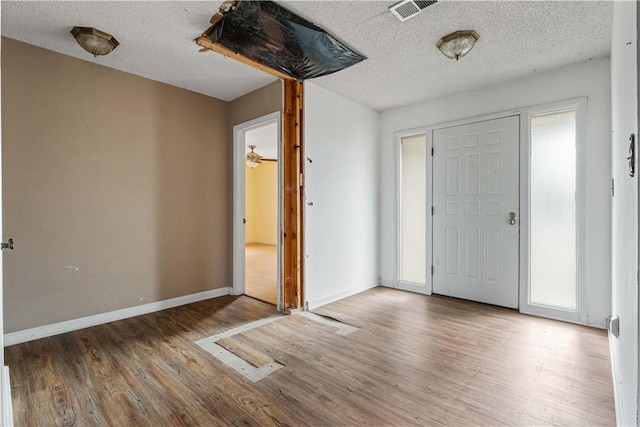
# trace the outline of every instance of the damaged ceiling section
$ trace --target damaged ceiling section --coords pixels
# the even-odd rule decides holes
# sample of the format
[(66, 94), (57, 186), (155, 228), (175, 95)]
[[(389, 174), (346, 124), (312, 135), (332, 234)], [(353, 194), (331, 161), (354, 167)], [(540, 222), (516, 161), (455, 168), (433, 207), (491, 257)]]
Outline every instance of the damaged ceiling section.
[(356, 64), (367, 58), (354, 51), (319, 27), (279, 5), (270, 1), (229, 1), (222, 4), (211, 20), (211, 26), (195, 42), (203, 48), (234, 57), (280, 77), (298, 80), (304, 80), (331, 74)]

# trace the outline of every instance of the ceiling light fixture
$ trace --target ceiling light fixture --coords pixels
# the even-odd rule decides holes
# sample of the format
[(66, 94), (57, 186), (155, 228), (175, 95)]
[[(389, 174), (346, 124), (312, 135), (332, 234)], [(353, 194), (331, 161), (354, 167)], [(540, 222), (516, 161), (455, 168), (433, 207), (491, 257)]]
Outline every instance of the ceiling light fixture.
[(118, 46), (119, 42), (111, 35), (102, 31), (89, 27), (76, 27), (71, 30), (71, 33), (82, 48), (96, 57), (99, 55), (106, 55)]
[(472, 30), (465, 30), (461, 31), (456, 31), (441, 38), (437, 44), (437, 48), (446, 56), (451, 59), (459, 60), (459, 58), (463, 57), (472, 49), (479, 38), (479, 34)]
[(248, 145), (251, 150), (250, 152), (246, 154), (246, 164), (251, 168), (256, 168), (262, 161), (263, 157), (253, 150), (257, 147), (254, 145)]

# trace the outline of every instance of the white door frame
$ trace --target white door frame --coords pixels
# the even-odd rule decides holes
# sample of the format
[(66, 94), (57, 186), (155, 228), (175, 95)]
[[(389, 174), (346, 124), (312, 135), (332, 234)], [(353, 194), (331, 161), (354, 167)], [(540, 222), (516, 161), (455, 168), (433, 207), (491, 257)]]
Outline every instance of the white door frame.
[[(502, 118), (514, 115), (520, 115), (520, 220), (519, 224), (520, 232), (519, 254), (520, 258), (519, 289), (519, 312), (560, 320), (583, 324), (587, 324), (587, 299), (585, 281), (587, 234), (586, 229), (586, 149), (585, 145), (586, 131), (587, 97), (581, 97), (563, 101), (526, 107), (436, 124), (395, 132), (396, 144), (396, 196), (397, 218), (396, 231), (396, 274), (395, 287), (399, 286), (401, 254), (400, 211), (400, 157), (399, 152), (400, 138), (425, 133), (429, 134), (438, 129), (468, 124), (476, 122)], [(571, 108), (576, 108), (577, 130), (576, 164), (577, 168), (576, 184), (577, 240), (577, 310), (573, 311), (532, 305), (529, 302), (529, 231), (529, 194), (530, 148), (529, 121), (531, 114)], [(428, 279), (431, 284), (428, 288), (428, 294), (432, 293), (432, 280)], [(428, 267), (432, 264), (432, 260), (428, 260)], [(433, 159), (427, 161), (432, 163)]]
[[(0, 379), (0, 424), (3, 426), (13, 426), (12, 404), (10, 383), (9, 368), (4, 366), (4, 342), (3, 303), (3, 254), (0, 253), (0, 351)], [(2, 162), (0, 162), (0, 238), (3, 238), (2, 219)], [(1, 135), (0, 137), (0, 151), (2, 146)], [(1, 127), (1, 119), (0, 121), (0, 129)]]
[(272, 113), (237, 125), (233, 127), (233, 287), (232, 291), (234, 295), (242, 295), (245, 291), (245, 155), (245, 132), (273, 123), (277, 123), (278, 171), (278, 213), (277, 217), (278, 225), (277, 258), (277, 310), (282, 311), (282, 208), (283, 204), (282, 179), (282, 116), (280, 110)]

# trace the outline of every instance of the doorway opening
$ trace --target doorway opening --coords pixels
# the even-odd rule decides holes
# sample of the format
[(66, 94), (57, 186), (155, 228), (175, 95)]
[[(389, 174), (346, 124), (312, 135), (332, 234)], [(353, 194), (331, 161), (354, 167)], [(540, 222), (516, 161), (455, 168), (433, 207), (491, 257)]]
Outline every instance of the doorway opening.
[[(254, 298), (276, 305), (279, 312), (282, 307), (282, 189), (282, 168), (281, 155), (282, 149), (281, 112), (274, 113), (234, 126), (234, 279), (233, 292), (237, 295), (245, 294)], [(256, 162), (247, 161), (247, 154), (252, 151), (259, 154), (262, 158)]]
[(278, 188), (278, 122), (271, 122), (262, 126), (250, 129), (245, 132), (245, 154), (258, 153), (262, 158), (255, 162), (246, 162), (245, 171), (245, 294), (277, 306), (278, 260), (278, 237), (279, 233), (278, 210), (279, 205)]

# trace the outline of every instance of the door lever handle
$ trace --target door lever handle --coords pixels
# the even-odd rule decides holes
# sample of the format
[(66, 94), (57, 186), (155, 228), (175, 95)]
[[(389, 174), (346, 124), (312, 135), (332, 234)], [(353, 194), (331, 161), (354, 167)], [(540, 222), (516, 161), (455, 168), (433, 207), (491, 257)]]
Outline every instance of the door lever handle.
[(508, 221), (509, 225), (515, 225), (517, 221), (516, 220), (516, 213), (514, 212), (510, 212)]
[(9, 250), (13, 250), (14, 248), (14, 243), (12, 238), (10, 238), (7, 243), (1, 242), (0, 245), (0, 250), (9, 249)]

